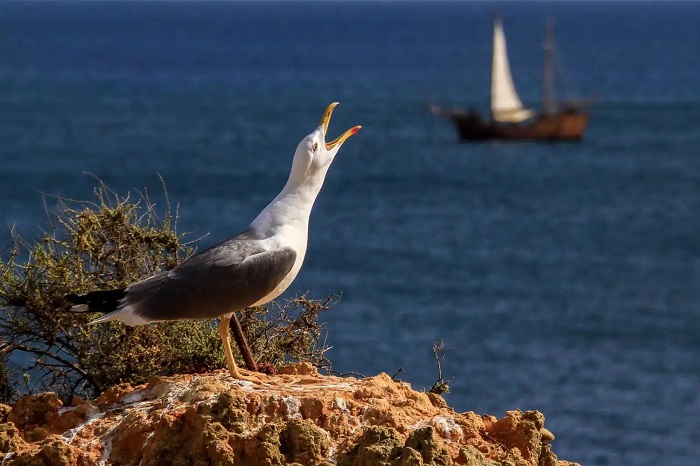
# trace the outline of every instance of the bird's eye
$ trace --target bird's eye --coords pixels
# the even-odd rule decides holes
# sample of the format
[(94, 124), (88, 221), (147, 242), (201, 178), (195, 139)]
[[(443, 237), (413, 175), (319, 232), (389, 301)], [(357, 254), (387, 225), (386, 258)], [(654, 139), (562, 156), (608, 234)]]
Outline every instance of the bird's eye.
[(316, 151), (318, 147), (318, 143), (316, 142), (315, 141), (313, 145), (313, 149), (314, 153)]

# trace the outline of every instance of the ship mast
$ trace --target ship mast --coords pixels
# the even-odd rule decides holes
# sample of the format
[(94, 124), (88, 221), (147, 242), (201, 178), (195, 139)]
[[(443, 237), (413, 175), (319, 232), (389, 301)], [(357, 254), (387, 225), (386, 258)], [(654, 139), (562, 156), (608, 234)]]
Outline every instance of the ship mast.
[(554, 85), (554, 74), (553, 70), (554, 52), (554, 20), (550, 17), (547, 22), (546, 39), (543, 45), (544, 53), (543, 76), (542, 103), (542, 112), (545, 114), (552, 114), (557, 112), (557, 106), (555, 98)]

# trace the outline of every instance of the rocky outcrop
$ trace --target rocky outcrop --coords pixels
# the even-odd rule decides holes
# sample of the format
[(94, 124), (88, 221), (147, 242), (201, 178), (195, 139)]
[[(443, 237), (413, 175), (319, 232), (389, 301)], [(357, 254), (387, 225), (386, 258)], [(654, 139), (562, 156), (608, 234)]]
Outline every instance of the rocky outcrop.
[(93, 401), (77, 398), (67, 407), (52, 393), (24, 397), (12, 408), (0, 404), (0, 466), (179, 465), (256, 465), (431, 466), (465, 465), (472, 466), (565, 466), (574, 464), (558, 460), (549, 445), (555, 438), (544, 426), (544, 415), (535, 411), (510, 411), (502, 419), (470, 412), (458, 413), (451, 409), (439, 395), (413, 391), (409, 384), (393, 380), (385, 374), (365, 379), (344, 378), (319, 375), (308, 363), (288, 367), (276, 376), (260, 376), (260, 384), (233, 380), (224, 371), (207, 374), (157, 378), (143, 386), (120, 385), (109, 390)]

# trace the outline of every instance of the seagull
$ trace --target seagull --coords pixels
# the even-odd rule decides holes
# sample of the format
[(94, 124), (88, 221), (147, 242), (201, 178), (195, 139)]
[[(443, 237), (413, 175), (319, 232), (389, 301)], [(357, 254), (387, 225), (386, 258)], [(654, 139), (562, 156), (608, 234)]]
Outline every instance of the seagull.
[(106, 314), (88, 323), (95, 324), (118, 320), (130, 327), (160, 321), (219, 318), (218, 330), (223, 343), (230, 375), (235, 379), (254, 380), (241, 374), (234, 360), (230, 345), (230, 321), (235, 312), (249, 307), (263, 305), (276, 298), (288, 288), (299, 272), (306, 254), (310, 212), (332, 162), (345, 141), (360, 130), (361, 126), (351, 128), (329, 143), (325, 140), (332, 113), (338, 102), (333, 102), (328, 106), (317, 128), (301, 140), (296, 149), (289, 177), (283, 189), (244, 231), (191, 257), (174, 269), (162, 272), (121, 289), (96, 291), (81, 295), (69, 294), (64, 298), (72, 305), (70, 312), (101, 312)]

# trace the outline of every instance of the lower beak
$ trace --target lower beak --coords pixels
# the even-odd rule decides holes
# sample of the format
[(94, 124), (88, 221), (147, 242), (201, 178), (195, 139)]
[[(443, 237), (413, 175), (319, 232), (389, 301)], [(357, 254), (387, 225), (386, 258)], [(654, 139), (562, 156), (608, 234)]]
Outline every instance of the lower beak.
[[(326, 149), (330, 150), (337, 146), (340, 146), (348, 138), (356, 133), (360, 130), (361, 126), (356, 126), (346, 131), (340, 136), (334, 140), (330, 142), (326, 143)], [(338, 102), (332, 102), (327, 108), (319, 124), (323, 129), (324, 135), (324, 139), (327, 132), (328, 128), (332, 114), (334, 109), (338, 104)]]
[(334, 140), (326, 144), (327, 150), (330, 150), (337, 146), (340, 146), (347, 139), (351, 136), (357, 133), (361, 128), (361, 126), (356, 126), (351, 128), (346, 131), (340, 136)]

